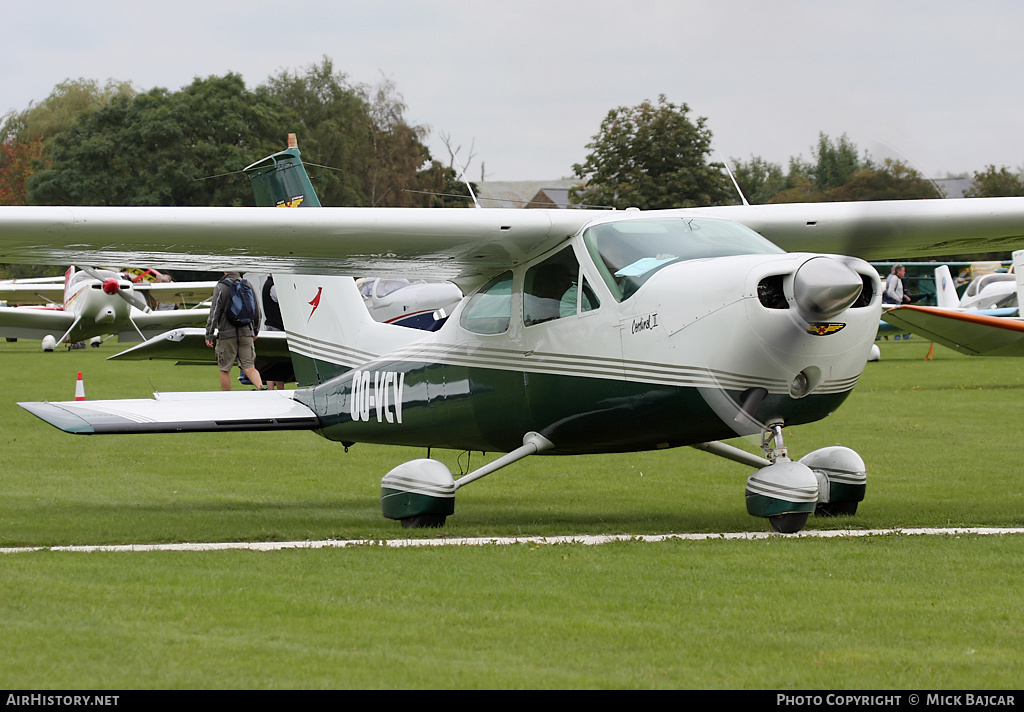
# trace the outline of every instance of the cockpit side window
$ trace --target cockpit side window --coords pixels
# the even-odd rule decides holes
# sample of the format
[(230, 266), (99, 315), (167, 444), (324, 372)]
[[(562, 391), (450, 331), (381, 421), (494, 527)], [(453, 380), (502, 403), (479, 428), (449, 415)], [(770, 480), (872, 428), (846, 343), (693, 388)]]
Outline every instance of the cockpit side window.
[(599, 303), (591, 288), (586, 282), (572, 248), (567, 247), (526, 271), (524, 283), (524, 325), (530, 326), (596, 309)]
[(470, 298), (460, 317), (460, 325), (466, 330), (474, 333), (488, 335), (505, 333), (508, 329), (511, 317), (512, 271), (507, 271), (498, 276), (482, 288)]

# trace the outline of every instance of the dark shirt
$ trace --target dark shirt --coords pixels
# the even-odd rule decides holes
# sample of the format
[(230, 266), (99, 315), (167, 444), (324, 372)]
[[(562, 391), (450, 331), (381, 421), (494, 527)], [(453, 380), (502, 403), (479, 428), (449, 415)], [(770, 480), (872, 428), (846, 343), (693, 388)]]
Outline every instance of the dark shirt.
[(240, 281), (241, 277), (237, 272), (227, 274), (215, 287), (210, 310), (206, 327), (206, 340), (214, 341), (215, 335), (219, 338), (242, 336), (257, 336), (261, 317), (259, 303), (256, 304), (256, 318), (253, 324), (242, 327), (235, 327), (228, 319), (228, 302), (230, 298), (230, 288), (226, 281)]

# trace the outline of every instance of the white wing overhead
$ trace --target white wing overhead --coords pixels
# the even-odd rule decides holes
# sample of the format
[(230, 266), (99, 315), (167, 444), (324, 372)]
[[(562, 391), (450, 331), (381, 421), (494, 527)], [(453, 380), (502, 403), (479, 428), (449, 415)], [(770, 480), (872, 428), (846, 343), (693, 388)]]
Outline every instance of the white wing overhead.
[(363, 275), (398, 276), (472, 284), (560, 243), (593, 218), (608, 213), (583, 211), (353, 208), (321, 208), (314, 210), (266, 210), (262, 208), (34, 207), (0, 207), (0, 263), (98, 262), (166, 268)]
[(261, 208), (41, 207), (0, 207), (0, 263), (108, 263), (166, 268), (395, 276), (453, 281), (467, 287), (553, 247), (593, 220), (670, 215), (686, 216), (701, 214), (731, 219), (751, 227), (784, 249), (794, 251), (833, 252), (874, 259), (1017, 249), (1024, 243), (1024, 198), (973, 199), (739, 206), (661, 211), (515, 210), (501, 209), (325, 208), (314, 210), (265, 210)]

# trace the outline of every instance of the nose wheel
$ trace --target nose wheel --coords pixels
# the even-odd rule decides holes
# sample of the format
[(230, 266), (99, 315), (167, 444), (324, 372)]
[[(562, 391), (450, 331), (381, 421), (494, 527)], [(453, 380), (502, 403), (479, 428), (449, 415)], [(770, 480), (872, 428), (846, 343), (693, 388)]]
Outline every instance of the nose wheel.
[(866, 489), (866, 470), (863, 460), (853, 450), (843, 447), (830, 447), (817, 450), (795, 462), (790, 459), (782, 435), (782, 420), (768, 421), (762, 431), (762, 450), (771, 464), (757, 470), (748, 478), (746, 490), (747, 509), (751, 515), (767, 518), (774, 531), (789, 534), (799, 532), (805, 526), (811, 512), (821, 516), (849, 515), (855, 513)]
[(796, 512), (772, 516), (768, 518), (771, 527), (777, 532), (785, 534), (797, 533), (803, 529), (809, 517), (809, 513), (805, 512)]

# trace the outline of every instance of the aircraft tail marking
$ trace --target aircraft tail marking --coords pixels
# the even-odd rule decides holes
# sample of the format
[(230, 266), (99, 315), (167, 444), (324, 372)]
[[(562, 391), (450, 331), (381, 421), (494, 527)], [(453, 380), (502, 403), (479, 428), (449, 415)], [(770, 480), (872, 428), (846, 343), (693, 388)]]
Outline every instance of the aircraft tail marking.
[(279, 274), (275, 278), (280, 306), (297, 379), (301, 386), (320, 383), (425, 337), (430, 333), (374, 321), (370, 316), (352, 278), (335, 276)]

